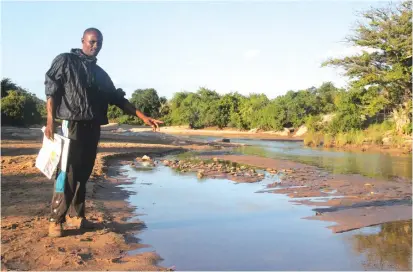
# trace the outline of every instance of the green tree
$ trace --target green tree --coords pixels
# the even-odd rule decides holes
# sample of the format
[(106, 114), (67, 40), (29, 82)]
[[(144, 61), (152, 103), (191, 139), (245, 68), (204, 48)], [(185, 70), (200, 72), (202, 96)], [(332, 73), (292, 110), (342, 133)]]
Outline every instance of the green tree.
[(1, 98), (1, 102), (2, 124), (21, 126), (29, 125), (38, 124), (42, 121), (42, 116), (39, 110), (39, 105), (36, 97), (32, 94), (27, 93), (15, 90), (8, 90), (8, 93), (6, 97)]
[(262, 115), (258, 114), (257, 113), (267, 106), (269, 100), (265, 94), (251, 94), (247, 97), (246, 97), (240, 101), (239, 110), (239, 115), (240, 119), (238, 124), (238, 128), (243, 129), (261, 128), (262, 120)]
[(317, 105), (319, 105), (318, 111), (325, 114), (334, 112), (336, 109), (334, 102), (335, 97), (340, 90), (334, 86), (335, 85), (331, 82), (324, 82), (320, 87), (316, 89), (315, 94), (317, 98)]
[(238, 93), (230, 93), (222, 96), (219, 100), (218, 104), (216, 125), (220, 128), (223, 128), (228, 126), (233, 127), (237, 127), (236, 122), (237, 124), (237, 121), (231, 119), (236, 119), (238, 114), (239, 107), (242, 96)]
[(159, 117), (163, 117), (168, 115), (170, 111), (170, 106), (166, 98), (167, 97), (160, 97), (159, 100), (160, 104), (159, 111)]
[(214, 90), (210, 90), (202, 87), (197, 92), (199, 98), (198, 103), (193, 106), (198, 107), (200, 116), (200, 127), (208, 127), (217, 125), (217, 121), (219, 117), (219, 113), (218, 109), (220, 97), (218, 93)]
[(308, 115), (317, 114), (319, 105), (318, 105), (314, 89), (310, 91), (308, 90), (302, 90), (297, 92), (291, 91), (287, 92), (284, 98), (284, 102), (286, 107), (287, 112), (286, 123), (283, 125), (289, 126), (298, 127), (304, 123), (305, 119)]
[(354, 129), (361, 129), (363, 125), (364, 117), (362, 114), (360, 106), (360, 97), (357, 91), (351, 90), (347, 92), (341, 92), (336, 96), (335, 103), (337, 109), (336, 113), (328, 127), (327, 130), (334, 135), (340, 132), (347, 132)]
[(118, 107), (114, 105), (109, 105), (108, 109), (107, 116), (109, 120), (115, 120), (124, 115), (123, 111)]
[(326, 66), (341, 67), (345, 69), (345, 73), (351, 80), (351, 89), (354, 90), (358, 89), (361, 96), (367, 95), (367, 97), (359, 101), (368, 115), (373, 115), (385, 109), (391, 110), (395, 108), (406, 107), (412, 95), (412, 67), (411, 63), (412, 53), (412, 5), (411, 1), (406, 1), (386, 8), (373, 8), (367, 11), (361, 13), (362, 19), (358, 24), (353, 34), (347, 37), (347, 42), (353, 46), (359, 46), (364, 49), (363, 54), (346, 57), (342, 59), (331, 59), (323, 63), (322, 66)]
[(282, 130), (286, 123), (287, 117), (287, 111), (285, 105), (283, 105), (283, 101), (282, 97), (273, 100), (257, 113), (260, 115), (260, 128), (267, 130)]
[(159, 110), (161, 106), (161, 104), (156, 90), (152, 88), (148, 89), (138, 89), (134, 91), (130, 100), (131, 103), (138, 109), (146, 115), (154, 118), (158, 118), (159, 116)]
[(184, 99), (188, 96), (189, 92), (179, 92), (175, 93), (170, 101), (170, 111), (166, 118), (171, 124), (176, 125), (182, 125), (187, 124), (189, 123), (185, 123), (185, 121), (182, 115), (183, 107), (181, 108)]
[(12, 82), (10, 78), (3, 78), (1, 81), (1, 97), (3, 97), (7, 96), (9, 90), (17, 90), (21, 89), (18, 85), (13, 82)]

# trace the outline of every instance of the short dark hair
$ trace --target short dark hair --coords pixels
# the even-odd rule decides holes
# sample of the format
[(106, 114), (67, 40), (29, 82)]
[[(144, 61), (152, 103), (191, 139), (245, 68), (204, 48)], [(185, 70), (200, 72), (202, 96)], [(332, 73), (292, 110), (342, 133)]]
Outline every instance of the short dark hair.
[(100, 36), (104, 37), (103, 36), (100, 30), (96, 28), (89, 28), (85, 30), (83, 34), (83, 38), (87, 33), (94, 32), (98, 33)]

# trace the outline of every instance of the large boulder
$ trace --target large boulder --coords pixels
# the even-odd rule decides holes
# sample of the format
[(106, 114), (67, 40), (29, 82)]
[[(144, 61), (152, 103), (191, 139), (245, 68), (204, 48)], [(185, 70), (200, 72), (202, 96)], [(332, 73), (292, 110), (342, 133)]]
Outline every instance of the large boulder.
[(322, 116), (322, 120), (321, 123), (327, 123), (331, 122), (335, 115), (336, 114), (327, 114)]
[(282, 131), (278, 131), (274, 133), (275, 135), (282, 136), (289, 136), (290, 134), (290, 130), (288, 128), (284, 128)]

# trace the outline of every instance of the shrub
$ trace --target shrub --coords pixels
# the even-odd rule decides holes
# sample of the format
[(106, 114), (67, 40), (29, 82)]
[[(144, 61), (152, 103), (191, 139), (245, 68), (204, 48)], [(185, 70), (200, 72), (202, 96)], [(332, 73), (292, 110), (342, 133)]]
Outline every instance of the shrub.
[(326, 134), (324, 135), (323, 146), (329, 148), (327, 147), (332, 147), (334, 144), (334, 137), (330, 134)]
[(347, 144), (347, 135), (344, 133), (338, 133), (335, 137), (335, 144), (337, 147), (341, 147)]
[(323, 137), (322, 133), (318, 132), (310, 132), (308, 133), (307, 133), (304, 139), (304, 143), (306, 146), (310, 146), (317, 147), (323, 144)]

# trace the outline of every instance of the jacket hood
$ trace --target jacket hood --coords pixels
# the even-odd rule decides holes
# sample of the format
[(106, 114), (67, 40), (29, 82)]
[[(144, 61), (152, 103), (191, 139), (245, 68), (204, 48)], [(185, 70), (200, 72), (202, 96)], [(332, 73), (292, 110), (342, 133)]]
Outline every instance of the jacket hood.
[(84, 61), (90, 62), (91, 63), (95, 63), (97, 62), (97, 58), (93, 56), (88, 56), (83, 53), (81, 49), (75, 48), (77, 49), (71, 49), (71, 53), (76, 55)]

